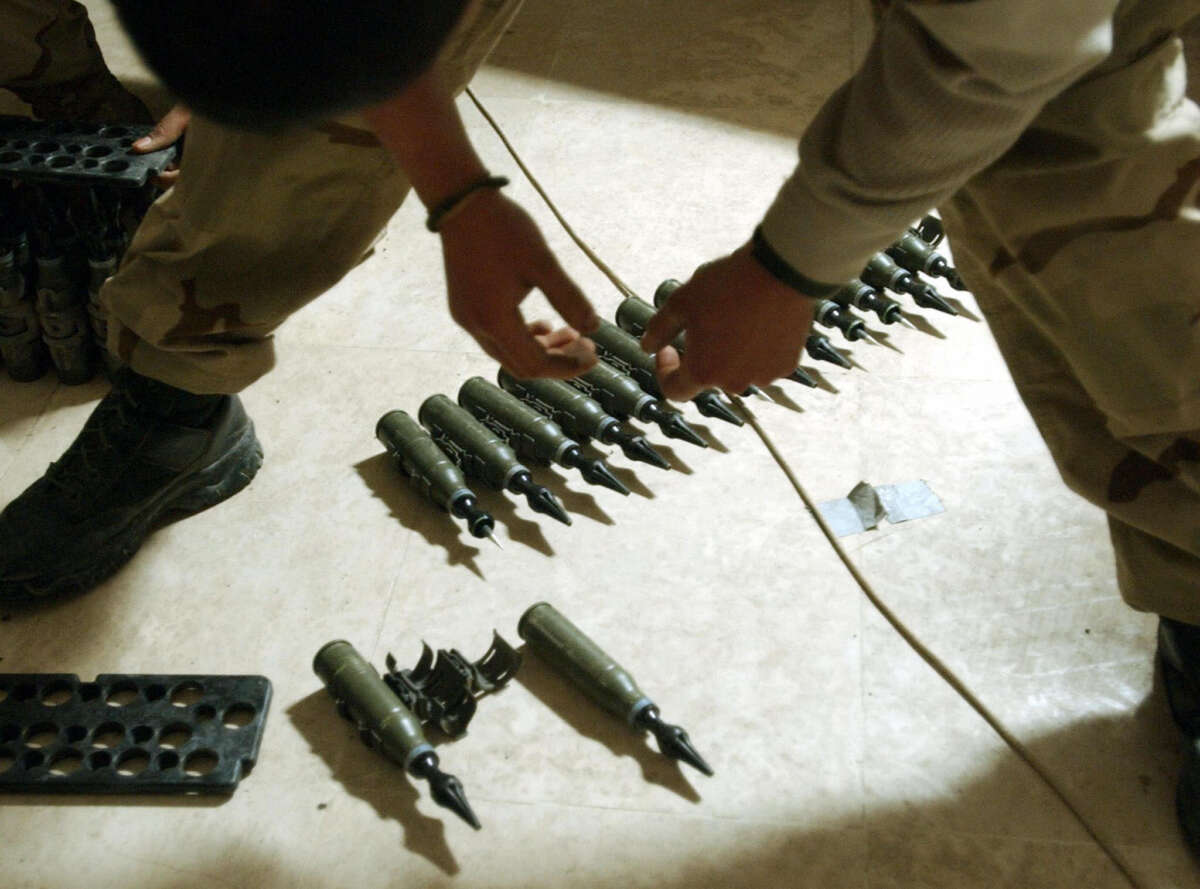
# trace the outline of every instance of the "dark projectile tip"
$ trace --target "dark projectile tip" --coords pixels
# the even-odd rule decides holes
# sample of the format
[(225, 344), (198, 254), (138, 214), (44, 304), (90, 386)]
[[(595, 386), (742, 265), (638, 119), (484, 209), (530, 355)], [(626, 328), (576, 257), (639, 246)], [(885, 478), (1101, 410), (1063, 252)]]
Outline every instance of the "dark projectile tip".
[(703, 416), (721, 420), (739, 427), (744, 426), (744, 422), (719, 396), (716, 392), (704, 392), (694, 398), (693, 402)]
[(661, 749), (664, 754), (690, 765), (709, 777), (714, 775), (713, 770), (695, 749), (685, 731), (677, 726), (666, 726), (670, 731), (656, 734)]
[(630, 490), (617, 478), (613, 474), (603, 460), (597, 459), (589, 459), (583, 458), (578, 465), (585, 480), (592, 484), (600, 485), (626, 496), (630, 495)]
[(787, 379), (801, 384), (811, 388), (818, 388), (818, 384), (814, 378), (806, 371), (802, 368), (798, 366), (792, 373), (788, 375)]
[(961, 291), (966, 291), (969, 289), (961, 277), (956, 267), (948, 266), (944, 275), (945, 278), (952, 288)]
[(670, 464), (643, 436), (635, 436), (620, 443), (625, 455), (631, 459), (652, 465), (665, 470), (670, 469)]
[(847, 369), (851, 369), (853, 365), (840, 351), (835, 348), (826, 337), (810, 338), (807, 348), (809, 353), (813, 358), (836, 364)]
[(654, 734), (663, 754), (687, 764), (711, 777), (715, 773), (694, 747), (686, 731), (679, 726), (666, 723), (662, 721), (655, 706), (651, 705), (641, 713), (638, 722)]
[(947, 314), (958, 316), (958, 311), (950, 304), (938, 294), (937, 290), (931, 286), (925, 286), (920, 294), (914, 294), (916, 301), (923, 307), (932, 308)]
[(526, 496), (531, 507), (536, 512), (547, 515), (567, 525), (571, 525), (572, 521), (568, 513), (555, 496), (547, 488), (540, 486), (535, 486), (532, 490), (528, 491)]
[(688, 424), (681, 414), (674, 412), (666, 412), (659, 422), (660, 428), (668, 437), (685, 441), (702, 448), (708, 448), (708, 442)]
[(437, 804), (453, 812), (476, 830), (481, 830), (481, 824), (471, 807), (466, 797), (462, 784), (455, 776), (444, 773), (439, 770), (430, 774), (429, 781), (433, 798)]

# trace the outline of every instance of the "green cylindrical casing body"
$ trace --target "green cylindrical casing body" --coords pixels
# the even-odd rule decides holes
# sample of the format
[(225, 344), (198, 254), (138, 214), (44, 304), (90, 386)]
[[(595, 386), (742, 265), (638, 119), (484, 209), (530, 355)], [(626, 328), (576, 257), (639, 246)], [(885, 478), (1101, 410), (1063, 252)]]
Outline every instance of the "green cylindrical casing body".
[(653, 706), (652, 702), (638, 687), (632, 676), (576, 626), (548, 603), (543, 602), (530, 607), (519, 620), (518, 633), (532, 650), (603, 708), (632, 724), (646, 707)]
[[(657, 312), (656, 307), (635, 296), (626, 298), (619, 306), (615, 316), (619, 327), (631, 335), (638, 337), (644, 334), (647, 326)], [(680, 334), (671, 343), (681, 354), (686, 347), (685, 336)]]
[(530, 407), (517, 397), (483, 378), (477, 376), (469, 379), (461, 386), (458, 395), (458, 402), (479, 421), (506, 440), (518, 454), (547, 463), (564, 464), (565, 454), (573, 447), (578, 447), (578, 443), (567, 436), (557, 423)]
[(933, 247), (915, 232), (910, 230), (903, 235), (886, 250), (887, 254), (901, 266), (911, 272), (922, 272), (931, 273), (938, 259), (945, 260)]
[(518, 459), (513, 449), (486, 427), (477, 421), (470, 413), (443, 394), (437, 394), (426, 399), (420, 407), (418, 416), (420, 423), (429, 430), (434, 440), (469, 476), (479, 478), (496, 490), (505, 491), (515, 474), (529, 471)]
[(474, 493), (467, 486), (462, 471), (437, 445), (426, 430), (404, 411), (394, 410), (383, 416), (377, 424), (376, 435), (394, 459), (402, 473), (424, 494), (435, 503), (452, 513), (454, 503), (462, 497), (474, 497)]
[(313, 668), (334, 699), (345, 708), (361, 729), (367, 731), (380, 751), (390, 759), (407, 769), (416, 757), (434, 750), (425, 738), (418, 720), (405, 706), (374, 669), (349, 642), (338, 640), (324, 645), (314, 657)]
[(860, 277), (864, 282), (879, 289), (886, 288), (898, 291), (902, 290), (907, 280), (911, 280), (911, 274), (901, 267), (889, 256), (885, 253), (876, 253), (864, 269)]
[(661, 309), (666, 303), (675, 290), (682, 286), (681, 282), (675, 279), (665, 279), (656, 290), (653, 299), (654, 306)]
[(598, 361), (590, 370), (566, 382), (595, 400), (609, 413), (621, 419), (632, 417), (639, 418), (642, 411), (656, 399), (641, 388), (634, 379), (602, 361)]
[(835, 322), (830, 319), (839, 317), (840, 313), (840, 308), (838, 304), (828, 299), (818, 299), (814, 301), (814, 320), (818, 323), (828, 326), (834, 326)]
[(614, 367), (633, 378), (642, 389), (657, 398), (663, 397), (656, 375), (656, 366), (655, 357), (642, 349), (638, 339), (610, 322), (601, 320), (597, 329), (587, 335), (595, 344), (600, 357)]
[(597, 401), (564, 382), (556, 379), (519, 380), (501, 368), (498, 374), (498, 381), (501, 387), (555, 421), (571, 438), (582, 443), (592, 438), (603, 440), (611, 428), (620, 426), (620, 421), (606, 411)]
[(878, 295), (878, 291), (860, 279), (854, 278), (832, 295), (831, 299), (841, 306), (852, 307), (869, 310), (871, 306), (871, 299)]

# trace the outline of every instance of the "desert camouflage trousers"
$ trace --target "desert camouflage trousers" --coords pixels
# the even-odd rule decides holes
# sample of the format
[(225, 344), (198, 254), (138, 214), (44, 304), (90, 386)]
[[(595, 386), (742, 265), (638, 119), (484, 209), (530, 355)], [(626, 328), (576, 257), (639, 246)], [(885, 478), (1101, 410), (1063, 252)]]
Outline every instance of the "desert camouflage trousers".
[[(108, 349), (140, 373), (197, 393), (236, 393), (270, 370), (274, 363), (273, 331), (290, 315), (335, 284), (366, 255), (410, 190), (407, 180), (361, 118), (351, 116), (266, 134), (241, 132), (193, 117), (177, 184), (151, 206), (118, 270), (100, 294), (109, 314)], [(99, 57), (84, 8), (62, 0), (0, 0), (0, 86), (30, 76), (67, 81), (92, 68)], [(522, 0), (478, 0), (452, 35), (439, 60), (449, 84), (463, 89), (516, 15)]]
[(1178, 29), (1200, 10), (1195, 0), (1142, 0), (1124, 3), (1118, 12), (1115, 50), (1110, 60), (1050, 104), (1005, 157), (968, 183), (942, 210), (956, 262), (984, 312), (1020, 392), (1069, 487), (1107, 511), (1122, 594), (1130, 606), (1200, 625), (1200, 109), (1186, 97), (1186, 71)]

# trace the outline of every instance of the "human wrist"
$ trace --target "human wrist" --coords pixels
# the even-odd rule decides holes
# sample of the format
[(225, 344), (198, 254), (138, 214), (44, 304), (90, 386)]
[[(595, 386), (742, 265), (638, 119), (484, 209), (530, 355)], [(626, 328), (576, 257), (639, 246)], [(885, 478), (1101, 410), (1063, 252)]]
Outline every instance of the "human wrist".
[(426, 228), (432, 232), (440, 232), (444, 224), (460, 212), (473, 200), (482, 194), (497, 191), (510, 184), (507, 177), (484, 173), (439, 201), (431, 207), (426, 221)]
[(842, 285), (814, 280), (804, 275), (793, 267), (775, 250), (767, 240), (760, 225), (754, 231), (750, 244), (750, 254), (764, 271), (777, 281), (785, 285), (800, 295), (812, 298), (825, 298), (836, 292)]

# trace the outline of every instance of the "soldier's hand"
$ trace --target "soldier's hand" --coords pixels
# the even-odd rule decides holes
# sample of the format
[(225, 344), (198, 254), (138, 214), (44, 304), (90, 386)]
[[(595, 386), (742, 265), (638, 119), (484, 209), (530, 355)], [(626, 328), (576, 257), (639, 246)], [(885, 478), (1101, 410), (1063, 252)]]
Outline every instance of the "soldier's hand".
[[(813, 301), (775, 279), (751, 256), (749, 244), (732, 254), (700, 267), (690, 280), (673, 292), (665, 307), (651, 320), (642, 339), (643, 349), (656, 355), (659, 383), (666, 397), (682, 402), (711, 386), (740, 393), (751, 385), (765, 385), (794, 371), (813, 321)], [(680, 333), (686, 333), (687, 349), (682, 358), (669, 343)]]
[[(191, 110), (182, 104), (176, 104), (164, 115), (147, 135), (134, 142), (133, 149), (138, 153), (147, 153), (165, 148), (178, 142), (183, 136), (191, 120)], [(178, 165), (173, 163), (169, 166), (156, 178), (155, 183), (165, 189), (174, 183), (179, 174)]]
[[(446, 220), (439, 229), (442, 240), (450, 312), (455, 321), (471, 334), (487, 353), (518, 378), (571, 378), (589, 369), (596, 361), (594, 345), (578, 333), (594, 330), (600, 323), (589, 301), (563, 270), (532, 219), (521, 208), (498, 191), (487, 190), (473, 195), (468, 204)], [(518, 305), (535, 288), (541, 291), (570, 327), (555, 332), (544, 322), (527, 325)]]

